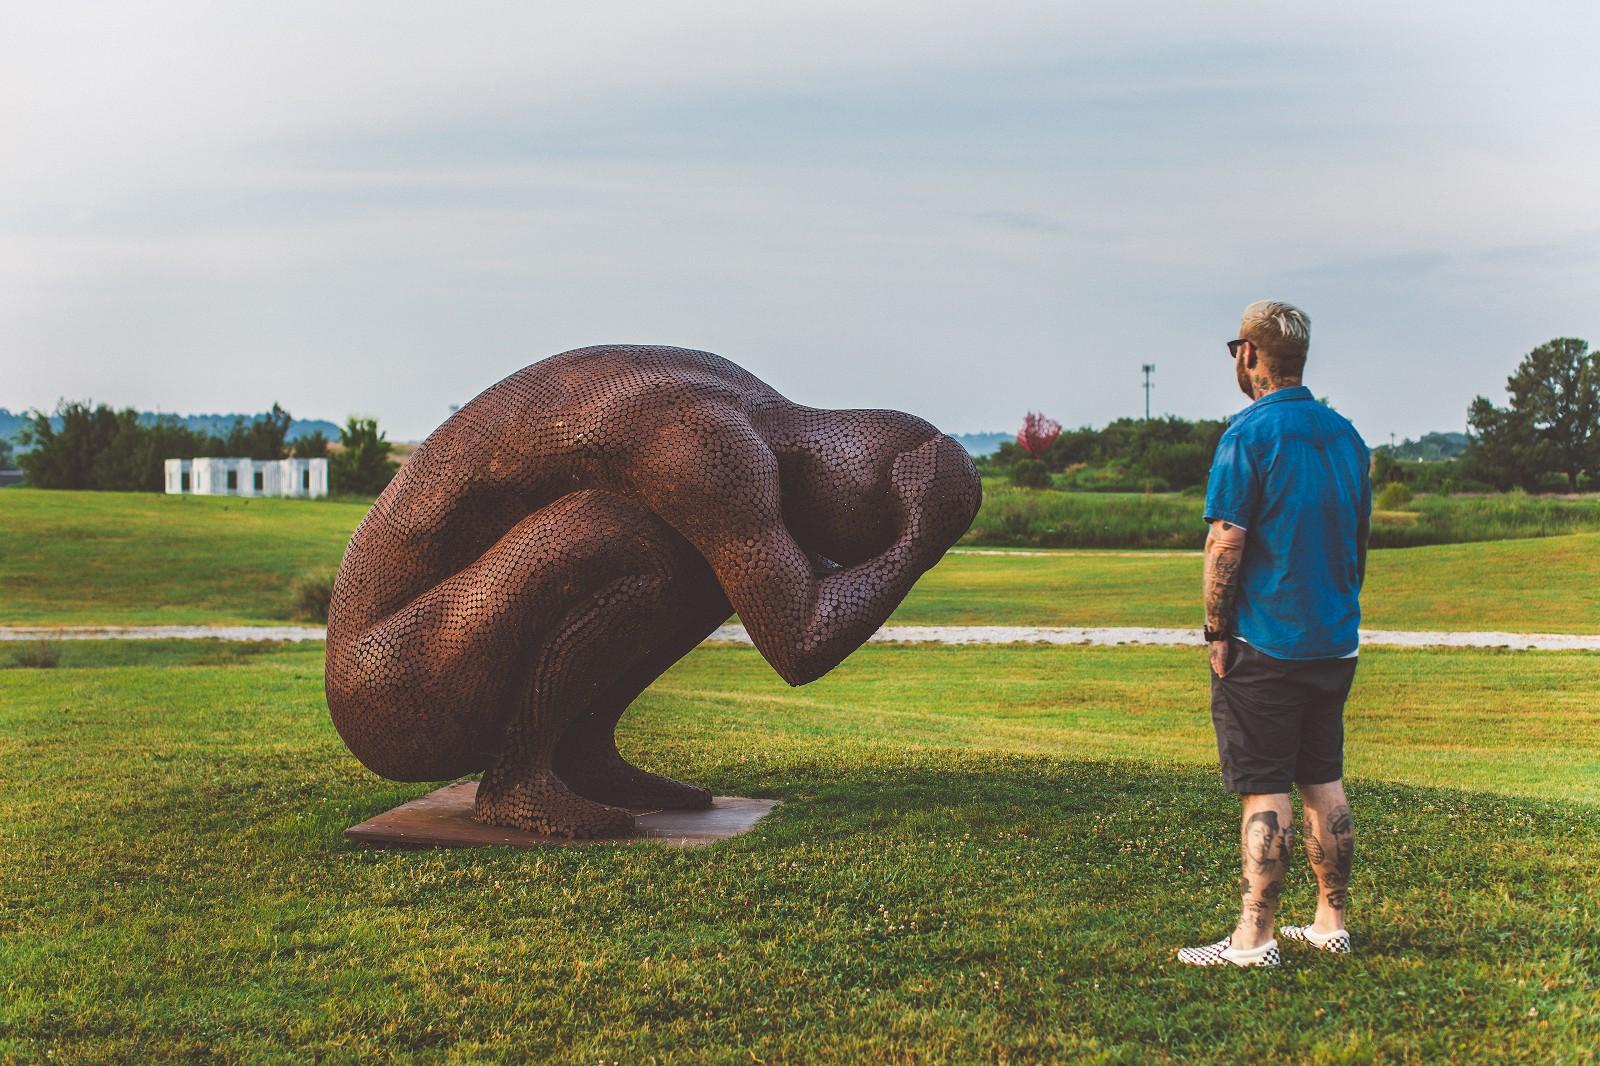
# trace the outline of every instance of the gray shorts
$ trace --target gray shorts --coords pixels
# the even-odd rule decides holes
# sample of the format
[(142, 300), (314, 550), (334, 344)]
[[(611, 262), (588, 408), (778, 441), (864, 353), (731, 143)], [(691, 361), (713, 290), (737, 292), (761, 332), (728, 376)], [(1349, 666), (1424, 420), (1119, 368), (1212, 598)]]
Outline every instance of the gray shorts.
[(1243, 794), (1287, 794), (1292, 783), (1319, 784), (1339, 780), (1343, 774), (1343, 708), (1356, 671), (1357, 658), (1298, 661), (1276, 659), (1240, 641), (1231, 640), (1231, 668), (1223, 679), (1212, 673), (1212, 713), (1224, 783), (1231, 792)]

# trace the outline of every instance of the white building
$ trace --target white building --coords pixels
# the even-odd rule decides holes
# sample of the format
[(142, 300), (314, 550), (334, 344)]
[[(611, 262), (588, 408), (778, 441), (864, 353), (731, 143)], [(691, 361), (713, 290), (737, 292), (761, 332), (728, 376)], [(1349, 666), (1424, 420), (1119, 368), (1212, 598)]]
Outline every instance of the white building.
[(320, 498), (328, 495), (328, 461), (324, 458), (306, 459), (256, 460), (240, 458), (190, 458), (165, 460), (165, 493), (182, 494)]

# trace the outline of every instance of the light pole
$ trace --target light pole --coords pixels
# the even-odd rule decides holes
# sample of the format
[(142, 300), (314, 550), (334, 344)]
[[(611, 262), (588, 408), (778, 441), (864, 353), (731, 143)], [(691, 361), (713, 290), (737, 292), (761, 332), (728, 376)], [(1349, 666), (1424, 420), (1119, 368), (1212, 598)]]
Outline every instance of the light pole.
[(1144, 375), (1145, 411), (1145, 419), (1147, 422), (1150, 418), (1150, 394), (1153, 387), (1151, 376), (1155, 368), (1155, 364), (1142, 364), (1142, 370)]

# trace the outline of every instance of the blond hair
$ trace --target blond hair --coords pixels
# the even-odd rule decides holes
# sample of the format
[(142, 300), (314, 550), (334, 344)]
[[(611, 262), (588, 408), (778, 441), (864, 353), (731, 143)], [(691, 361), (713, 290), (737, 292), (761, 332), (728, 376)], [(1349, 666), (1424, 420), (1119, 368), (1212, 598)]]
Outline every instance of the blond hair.
[(1297, 377), (1303, 369), (1309, 347), (1310, 319), (1303, 311), (1286, 302), (1270, 300), (1262, 300), (1249, 304), (1242, 313), (1240, 335), (1254, 342), (1265, 354), (1276, 370)]

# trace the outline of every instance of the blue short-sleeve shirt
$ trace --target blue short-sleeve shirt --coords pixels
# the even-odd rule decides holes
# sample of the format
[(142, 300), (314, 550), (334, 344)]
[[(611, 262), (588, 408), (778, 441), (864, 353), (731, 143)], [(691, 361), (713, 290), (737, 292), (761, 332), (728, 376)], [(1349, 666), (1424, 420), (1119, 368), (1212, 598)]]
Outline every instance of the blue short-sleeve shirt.
[(1236, 604), (1235, 633), (1260, 651), (1279, 659), (1308, 660), (1345, 657), (1358, 648), (1361, 537), (1365, 536), (1371, 511), (1370, 451), (1350, 421), (1313, 397), (1308, 387), (1297, 386), (1268, 393), (1234, 416), (1219, 442), (1210, 473), (1205, 510), (1207, 520), (1228, 522), (1248, 531)]

